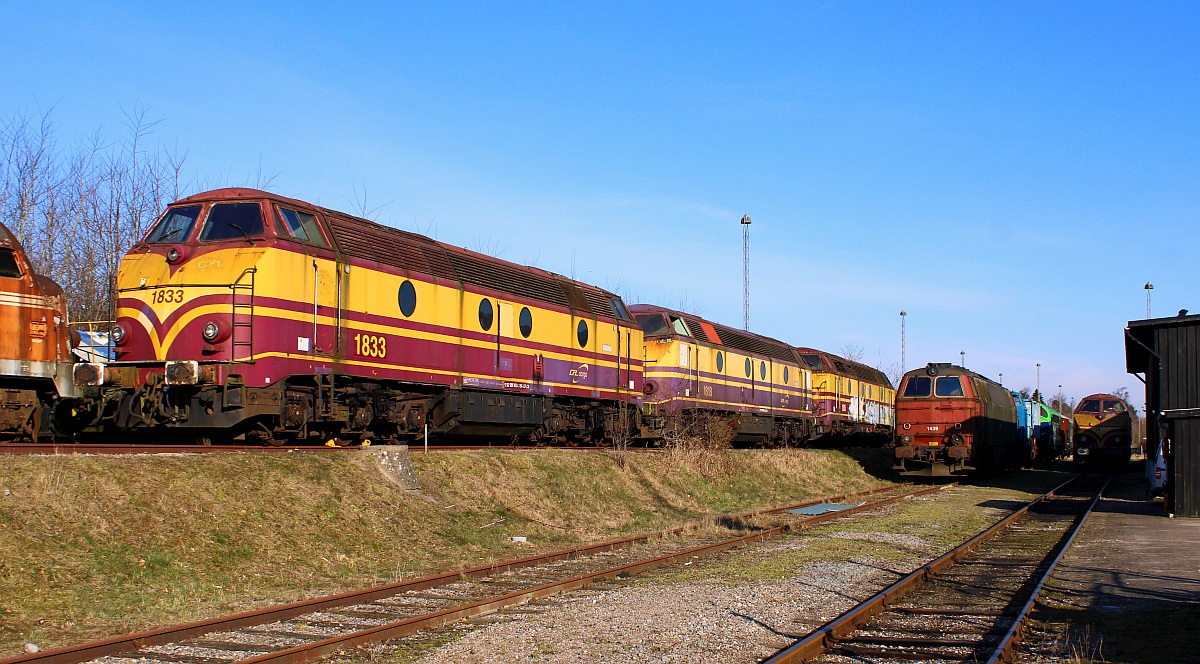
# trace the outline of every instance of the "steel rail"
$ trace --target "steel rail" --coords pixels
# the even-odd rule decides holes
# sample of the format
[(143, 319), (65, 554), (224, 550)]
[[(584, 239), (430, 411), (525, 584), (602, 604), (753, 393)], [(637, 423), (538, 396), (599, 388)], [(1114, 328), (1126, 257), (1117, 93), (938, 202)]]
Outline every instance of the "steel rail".
[[(246, 627), (279, 621), (326, 609), (370, 602), (405, 592), (429, 589), (464, 580), (478, 579), (539, 564), (616, 550), (664, 536), (680, 534), (695, 523), (661, 531), (519, 559), (450, 572), (267, 608), (152, 630), (0, 660), (0, 664), (73, 664), (149, 646), (175, 642), (213, 632), (234, 630)], [(747, 518), (856, 497), (865, 497), (902, 488), (910, 485), (892, 485), (848, 494), (838, 494), (781, 507), (769, 508), (732, 515), (736, 518)], [(820, 515), (813, 518), (827, 518), (881, 505), (956, 485), (952, 484), (903, 494), (846, 510)]]
[(0, 445), (0, 454), (21, 455), (89, 455), (152, 454), (197, 454), (227, 452), (283, 452), (306, 451), (351, 451), (365, 448), (355, 447), (294, 446), (269, 447), (258, 445), (234, 445), (162, 444), (66, 443), (62, 444), (40, 443), (9, 443)]
[(857, 507), (812, 516), (753, 534), (704, 545), (542, 585), (508, 594), (329, 638), (324, 640), (250, 658), (239, 660), (239, 664), (300, 664), (318, 660), (342, 649), (401, 637), (459, 620), (497, 611), (510, 606), (522, 604), (535, 599), (585, 587), (595, 583), (633, 575), (681, 560), (712, 554), (745, 544), (768, 540), (776, 535), (795, 530), (806, 529), (837, 517), (880, 507), (912, 497), (941, 490), (952, 485), (943, 485), (866, 503)]
[(1025, 623), (1031, 612), (1042, 589), (1054, 572), (1058, 564), (1065, 555), (1088, 517), (1094, 510), (1111, 481), (1111, 475), (1084, 512), (1077, 520), (1064, 542), (1060, 545), (1059, 550), (1033, 589), (1030, 596), (1021, 609), (1013, 624), (1002, 638), (994, 653), (988, 660), (987, 664), (996, 664), (1002, 661), (1010, 661), (1015, 647), (1019, 644)]
[(1028, 513), (1030, 509), (1054, 495), (1064, 487), (1078, 480), (1083, 475), (1077, 475), (1031, 501), (1022, 507), (931, 562), (927, 563), (811, 633), (802, 639), (765, 660), (763, 664), (779, 664), (808, 661), (822, 654), (867, 621), (886, 610), (887, 605), (893, 603), (925, 583), (934, 575), (955, 564), (978, 545), (993, 538), (1018, 519)]
[[(271, 446), (265, 445), (203, 445), (187, 443), (176, 444), (100, 443), (0, 443), (0, 454), (23, 455), (88, 455), (153, 454), (206, 454), (224, 452), (276, 453), (287, 452), (352, 452), (379, 448), (386, 449), (393, 447), (385, 444), (365, 446), (357, 445), (338, 446), (312, 445)], [(429, 447), (429, 452), (446, 451), (476, 451), (480, 450), (523, 451), (543, 449), (555, 449), (581, 451), (602, 451), (610, 448), (600, 446), (546, 447), (498, 445), (435, 445)], [(409, 453), (423, 453), (423, 447), (409, 445)], [(648, 448), (636, 448), (628, 451), (644, 451)]]

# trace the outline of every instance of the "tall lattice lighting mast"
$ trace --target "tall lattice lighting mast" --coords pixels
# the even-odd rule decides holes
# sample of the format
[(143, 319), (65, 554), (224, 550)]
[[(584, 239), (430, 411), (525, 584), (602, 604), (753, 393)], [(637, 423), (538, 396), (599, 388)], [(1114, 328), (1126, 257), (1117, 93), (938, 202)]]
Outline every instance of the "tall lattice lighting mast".
[(744, 330), (749, 331), (749, 298), (750, 294), (749, 283), (749, 229), (751, 222), (749, 215), (744, 215), (740, 221), (743, 233), (743, 326)]
[(905, 339), (905, 323), (907, 314), (906, 310), (901, 310), (900, 314), (901, 320), (901, 376), (906, 372)]

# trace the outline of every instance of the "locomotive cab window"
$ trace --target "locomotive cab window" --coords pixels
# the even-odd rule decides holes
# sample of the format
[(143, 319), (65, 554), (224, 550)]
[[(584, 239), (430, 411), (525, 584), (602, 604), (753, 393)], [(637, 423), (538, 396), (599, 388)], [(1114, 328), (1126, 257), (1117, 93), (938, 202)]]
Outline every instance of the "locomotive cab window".
[(1110, 414), (1124, 412), (1125, 408), (1119, 401), (1109, 400), (1105, 400), (1103, 403), (1103, 413)]
[(689, 329), (683, 319), (675, 316), (671, 316), (672, 327), (677, 334), (690, 337), (692, 336)]
[(621, 300), (615, 298), (611, 298), (610, 303), (614, 313), (614, 315), (617, 319), (629, 321), (629, 320), (633, 320), (631, 315)]
[(199, 205), (185, 207), (169, 208), (147, 236), (145, 243), (161, 243), (182, 242), (188, 237), (201, 209)]
[(904, 391), (904, 397), (917, 398), (930, 396), (932, 387), (932, 379), (926, 376), (914, 376), (909, 378)]
[(250, 239), (263, 234), (263, 223), (260, 204), (256, 203), (224, 203), (212, 205), (200, 235), (200, 241), (214, 241), (244, 239)]
[(321, 246), (329, 246), (322, 234), (318, 223), (313, 215), (307, 213), (279, 207), (280, 225), (287, 235), (297, 240)]
[(1081, 413), (1098, 414), (1100, 411), (1100, 401), (1086, 400), (1080, 404), (1076, 411)]
[(964, 396), (963, 386), (959, 376), (941, 376), (936, 379), (935, 395), (938, 397), (959, 397)]
[(10, 249), (0, 249), (0, 277), (11, 278), (21, 278), (21, 271), (15, 257), (14, 251)]
[(804, 354), (800, 356), (806, 364), (814, 371), (822, 371), (824, 368), (819, 355), (813, 354)]
[(667, 334), (670, 332), (670, 328), (667, 324), (665, 317), (659, 314), (654, 314), (650, 315), (640, 315), (635, 318), (643, 330), (645, 335), (650, 336)]

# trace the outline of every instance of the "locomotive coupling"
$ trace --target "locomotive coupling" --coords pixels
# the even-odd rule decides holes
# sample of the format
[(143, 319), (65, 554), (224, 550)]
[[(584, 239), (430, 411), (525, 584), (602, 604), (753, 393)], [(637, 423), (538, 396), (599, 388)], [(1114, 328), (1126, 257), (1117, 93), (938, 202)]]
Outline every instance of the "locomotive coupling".
[(214, 382), (214, 373), (210, 367), (201, 367), (197, 361), (189, 360), (185, 361), (170, 361), (165, 364), (165, 383), (170, 386), (179, 385), (194, 385)]
[(96, 387), (117, 384), (121, 382), (123, 371), (109, 367), (101, 363), (92, 363), (80, 362), (73, 365), (72, 374), (74, 384), (78, 387)]

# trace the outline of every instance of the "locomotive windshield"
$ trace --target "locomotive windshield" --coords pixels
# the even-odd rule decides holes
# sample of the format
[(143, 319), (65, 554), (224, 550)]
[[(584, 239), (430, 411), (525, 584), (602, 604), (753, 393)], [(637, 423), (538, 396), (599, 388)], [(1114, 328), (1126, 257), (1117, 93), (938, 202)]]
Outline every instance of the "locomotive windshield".
[(200, 236), (200, 241), (216, 241), (242, 238), (249, 239), (254, 236), (261, 236), (263, 232), (263, 224), (260, 205), (256, 203), (229, 203), (212, 205)]
[(328, 246), (320, 230), (318, 223), (313, 215), (280, 207), (278, 210), (282, 221), (281, 225), (288, 235), (300, 241), (324, 246)]
[(806, 364), (814, 371), (823, 371), (824, 367), (820, 355), (814, 354), (802, 354), (801, 357)]
[(21, 278), (21, 272), (15, 258), (14, 250), (8, 249), (0, 249), (0, 277), (13, 278)]
[(935, 395), (939, 397), (959, 397), (964, 396), (963, 387), (959, 376), (943, 376), (937, 378), (936, 382)]
[(1104, 413), (1109, 414), (1124, 412), (1124, 407), (1119, 401), (1113, 400), (1105, 400), (1103, 403), (1103, 409)]
[(638, 315), (636, 318), (644, 333), (649, 336), (667, 334), (671, 331), (664, 317), (658, 313), (651, 315)]
[(926, 376), (914, 376), (909, 378), (904, 392), (904, 396), (917, 398), (930, 396), (932, 385), (932, 379)]
[(145, 242), (150, 243), (164, 243), (184, 241), (190, 234), (193, 225), (202, 206), (192, 206), (173, 208), (169, 208), (160, 221), (147, 236)]
[(631, 315), (621, 300), (614, 298), (610, 298), (610, 303), (614, 312), (614, 316), (618, 319), (625, 320), (632, 320)]
[(1100, 412), (1100, 402), (1095, 400), (1085, 400), (1077, 407), (1076, 412), (1084, 413), (1097, 414)]

